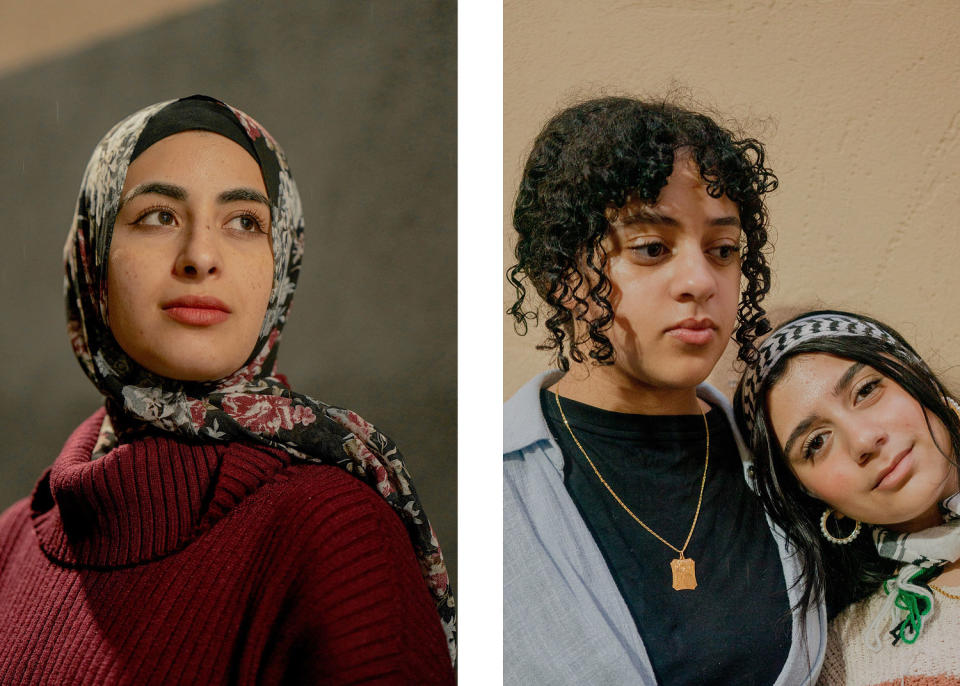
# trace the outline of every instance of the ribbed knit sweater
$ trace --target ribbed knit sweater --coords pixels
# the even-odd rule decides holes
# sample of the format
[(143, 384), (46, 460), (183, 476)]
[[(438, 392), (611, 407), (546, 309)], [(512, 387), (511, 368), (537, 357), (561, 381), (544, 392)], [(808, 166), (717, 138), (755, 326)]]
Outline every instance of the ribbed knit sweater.
[[(827, 652), (817, 686), (960, 686), (960, 652), (957, 648), (957, 640), (960, 635), (960, 601), (935, 593), (934, 609), (923, 620), (922, 629), (915, 643), (893, 645), (889, 635), (883, 637), (881, 652), (874, 652), (866, 645), (867, 627), (881, 607), (886, 594), (880, 589), (866, 599), (847, 608), (830, 623)], [(947, 591), (956, 594), (958, 590), (951, 588)]]
[(144, 437), (91, 462), (90, 457), (103, 416), (102, 409), (78, 427), (31, 497), (17, 503), (0, 516), (0, 684), (449, 684), (454, 680), (442, 629), (404, 527), (389, 506), (369, 487), (338, 468), (293, 462), (286, 453), (240, 443), (191, 445), (163, 436)]

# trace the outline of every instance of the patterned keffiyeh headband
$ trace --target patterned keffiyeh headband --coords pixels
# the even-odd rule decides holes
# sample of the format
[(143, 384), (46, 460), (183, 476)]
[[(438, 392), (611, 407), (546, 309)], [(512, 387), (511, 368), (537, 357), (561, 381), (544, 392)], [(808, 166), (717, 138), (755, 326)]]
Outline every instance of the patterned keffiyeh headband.
[[(118, 443), (116, 433), (149, 426), (187, 438), (222, 442), (247, 441), (278, 448), (301, 460), (338, 466), (375, 488), (399, 515), (408, 532), (441, 619), (453, 660), (456, 654), (456, 614), (444, 559), (396, 444), (352, 411), (330, 406), (290, 390), (276, 370), (277, 347), (294, 293), (302, 257), (304, 226), (300, 198), (281, 149), (266, 130), (241, 111), (203, 95), (148, 106), (115, 125), (97, 145), (84, 173), (73, 224), (65, 244), (65, 287), (69, 334), (73, 350), (88, 377), (106, 397), (110, 420), (103, 426), (96, 451), (101, 454)], [(187, 130), (211, 130), (241, 145), (259, 164), (270, 200), (274, 265), (273, 288), (258, 340), (246, 364), (227, 378), (210, 383), (182, 382), (159, 376), (138, 365), (118, 346), (108, 325), (106, 288), (109, 247), (128, 166), (138, 154), (160, 139)]]
[(803, 343), (819, 338), (854, 337), (878, 339), (889, 345), (893, 354), (903, 360), (920, 361), (915, 354), (889, 333), (872, 322), (849, 314), (829, 312), (818, 312), (795, 320), (776, 330), (761, 344), (757, 361), (747, 369), (743, 378), (741, 407), (748, 432), (752, 434), (755, 424), (758, 401), (768, 375), (781, 359)]

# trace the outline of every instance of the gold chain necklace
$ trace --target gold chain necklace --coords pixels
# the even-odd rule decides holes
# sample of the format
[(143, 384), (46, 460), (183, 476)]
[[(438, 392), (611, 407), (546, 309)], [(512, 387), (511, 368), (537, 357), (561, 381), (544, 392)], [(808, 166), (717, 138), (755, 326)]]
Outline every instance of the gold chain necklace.
[(926, 584), (932, 589), (938, 592), (942, 595), (950, 599), (960, 600), (960, 595), (951, 594), (940, 587), (935, 585), (931, 583)]
[(670, 565), (672, 572), (672, 586), (674, 590), (694, 590), (697, 586), (694, 559), (685, 557), (685, 552), (696, 526), (701, 508), (709, 461), (709, 427), (705, 414), (701, 407), (701, 414), (703, 418), (706, 432), (706, 453), (704, 470), (701, 482), (697, 505), (692, 524), (682, 547), (678, 548), (666, 540), (635, 515), (605, 480), (573, 432), (561, 405), (558, 393), (554, 391), (556, 403), (564, 424), (573, 440), (593, 470), (599, 480), (620, 506), (641, 526), (661, 542), (679, 554), (679, 558), (670, 561)]

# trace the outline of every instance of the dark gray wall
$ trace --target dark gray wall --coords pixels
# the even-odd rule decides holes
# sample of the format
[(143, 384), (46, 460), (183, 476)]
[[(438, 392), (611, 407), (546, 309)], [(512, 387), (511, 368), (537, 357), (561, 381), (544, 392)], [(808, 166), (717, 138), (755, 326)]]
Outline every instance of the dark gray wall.
[(0, 397), (0, 430), (6, 439), (0, 463), (0, 507), (28, 494), (73, 428), (102, 402), (72, 355), (65, 335), (61, 253), (85, 163), (95, 144), (113, 123), (146, 104), (199, 92), (213, 95), (241, 108), (261, 122), (284, 147), (302, 195), (307, 223), (307, 245), (301, 280), (281, 346), (280, 367), (297, 390), (327, 402), (353, 408), (398, 441), (456, 576), (456, 4), (451, 1), (357, 2), (301, 0), (267, 3), (251, 1), (228, 2), (160, 23), (72, 55), (0, 77), (0, 223), (4, 236), (0, 273), (5, 325), (0, 330), (4, 382)]

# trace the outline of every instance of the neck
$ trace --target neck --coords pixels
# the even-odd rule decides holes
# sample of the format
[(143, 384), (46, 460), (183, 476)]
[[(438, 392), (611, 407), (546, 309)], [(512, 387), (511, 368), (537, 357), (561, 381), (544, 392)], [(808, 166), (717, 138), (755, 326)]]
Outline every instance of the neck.
[(960, 586), (960, 560), (951, 563), (942, 568), (942, 572), (935, 580), (938, 585), (950, 587)]
[(598, 367), (585, 364), (572, 364), (570, 371), (549, 389), (564, 397), (605, 410), (630, 414), (669, 415), (698, 414), (709, 410), (709, 405), (696, 397), (696, 387), (682, 388), (666, 388), (649, 385), (611, 366)]

